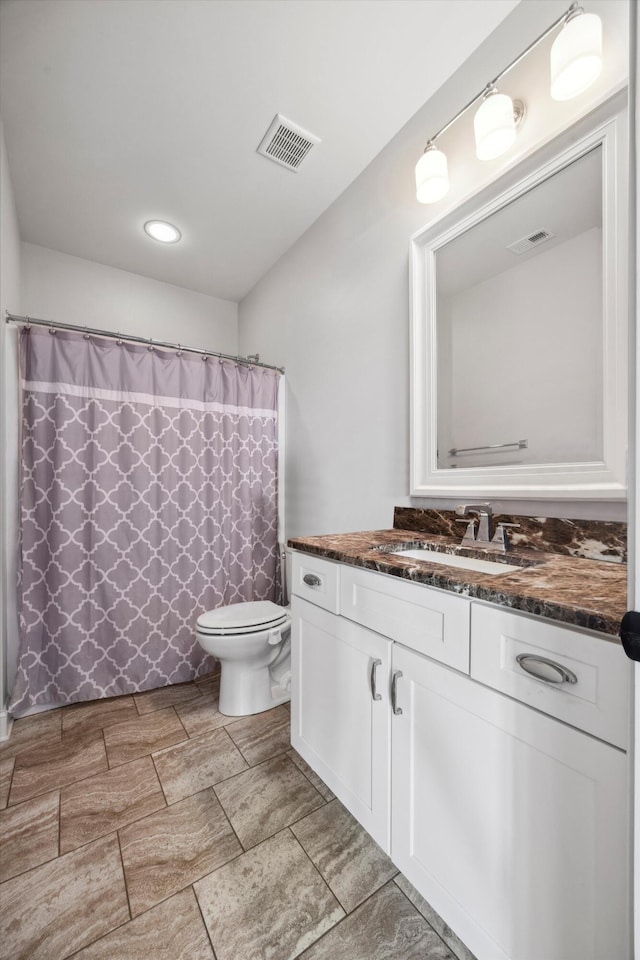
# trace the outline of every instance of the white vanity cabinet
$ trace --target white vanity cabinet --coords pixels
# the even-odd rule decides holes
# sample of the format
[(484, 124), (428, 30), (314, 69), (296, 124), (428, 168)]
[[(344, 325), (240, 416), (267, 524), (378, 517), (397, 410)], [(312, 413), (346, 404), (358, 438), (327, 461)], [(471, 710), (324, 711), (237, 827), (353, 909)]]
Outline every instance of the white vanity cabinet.
[(295, 748), (385, 851), (390, 853), (390, 752), (391, 720), (388, 686), (391, 658), (391, 640), (294, 596), (292, 600), (292, 666), (291, 739)]
[[(630, 960), (630, 834), (628, 746), (630, 670), (620, 645), (537, 618), (392, 577), (299, 554), (306, 564), (327, 564), (332, 569), (318, 571), (331, 586), (331, 606), (323, 599), (323, 609), (295, 595), (293, 599), (292, 743), (479, 960)], [(371, 666), (376, 663), (376, 685), (371, 688)], [(530, 670), (542, 672), (547, 681), (531, 676)]]
[(397, 684), (397, 706), (403, 713), (392, 718), (392, 858), (398, 867), (480, 960), (627, 960), (629, 953), (627, 762), (626, 753), (400, 646), (393, 647), (393, 670), (403, 672)]

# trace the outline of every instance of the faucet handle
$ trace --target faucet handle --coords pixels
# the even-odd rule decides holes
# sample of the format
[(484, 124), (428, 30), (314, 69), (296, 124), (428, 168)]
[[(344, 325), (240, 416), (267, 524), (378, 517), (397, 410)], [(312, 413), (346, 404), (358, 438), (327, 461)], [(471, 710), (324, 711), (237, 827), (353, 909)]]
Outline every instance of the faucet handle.
[(495, 533), (492, 539), (491, 543), (501, 550), (506, 552), (509, 545), (508, 533), (506, 528), (517, 528), (522, 526), (518, 523), (499, 522)]
[(468, 524), (461, 543), (463, 545), (471, 543), (475, 545), (476, 539), (476, 526), (477, 522), (475, 517), (469, 518), (455, 518), (456, 522)]

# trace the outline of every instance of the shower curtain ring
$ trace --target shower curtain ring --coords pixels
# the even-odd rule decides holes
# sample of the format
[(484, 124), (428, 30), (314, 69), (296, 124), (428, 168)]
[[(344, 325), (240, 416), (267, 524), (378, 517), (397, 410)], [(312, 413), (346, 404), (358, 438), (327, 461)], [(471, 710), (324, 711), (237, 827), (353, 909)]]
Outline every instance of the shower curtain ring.
[(148, 349), (149, 351), (153, 351), (154, 350), (153, 339), (151, 336), (149, 339), (149, 344)]
[(55, 335), (56, 331), (57, 330), (53, 327), (50, 327), (48, 332), (49, 332), (50, 335)]
[(87, 326), (85, 324), (85, 332), (83, 336), (84, 339), (86, 340), (90, 340), (90, 335), (89, 335)]
[(117, 332), (117, 336), (116, 343), (118, 345), (122, 345), (123, 343), (123, 341), (119, 332)]
[(208, 356), (206, 353), (202, 356), (202, 360), (206, 362), (207, 360), (208, 362)]
[(177, 358), (178, 357), (181, 356), (183, 351), (182, 350), (181, 344), (179, 342), (178, 347), (178, 349), (176, 353)]

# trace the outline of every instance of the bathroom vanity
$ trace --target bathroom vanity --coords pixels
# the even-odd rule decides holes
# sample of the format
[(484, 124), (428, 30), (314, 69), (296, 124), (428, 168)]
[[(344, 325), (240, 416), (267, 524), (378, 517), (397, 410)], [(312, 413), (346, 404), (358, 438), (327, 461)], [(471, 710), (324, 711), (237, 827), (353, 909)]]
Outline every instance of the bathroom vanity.
[[(631, 671), (614, 631), (625, 566), (530, 552), (537, 562), (500, 575), (420, 562), (388, 551), (426, 537), (399, 530), (292, 541), (292, 744), (479, 960), (621, 960), (630, 956), (629, 706)], [(432, 536), (428, 546), (460, 555), (451, 539)], [(563, 566), (571, 584), (564, 592), (557, 585)]]

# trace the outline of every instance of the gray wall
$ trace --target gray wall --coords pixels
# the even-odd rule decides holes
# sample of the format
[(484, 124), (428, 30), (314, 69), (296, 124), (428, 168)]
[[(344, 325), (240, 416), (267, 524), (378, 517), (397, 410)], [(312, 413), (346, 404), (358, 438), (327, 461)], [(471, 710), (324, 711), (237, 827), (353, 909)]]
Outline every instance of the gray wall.
[[(509, 17), (400, 132), (354, 182), (241, 302), (239, 313), (240, 351), (259, 351), (263, 359), (287, 366), (287, 536), (390, 527), (394, 504), (409, 504), (409, 236), (489, 182), (623, 85), (628, 72), (628, 3), (624, 0), (593, 0), (588, 7), (602, 17), (606, 39), (605, 64), (601, 77), (588, 92), (564, 105), (551, 101), (548, 90), (548, 44), (542, 45), (511, 73), (501, 89), (527, 102), (527, 116), (514, 150), (501, 159), (484, 164), (474, 158), (471, 111), (443, 137), (442, 146), (448, 154), (451, 189), (446, 199), (430, 207), (416, 203), (412, 170), (428, 138), (567, 8), (564, 0), (523, 0)], [(526, 513), (624, 519), (624, 504), (509, 502), (509, 509)], [(453, 505), (454, 500), (439, 500), (438, 506)]]
[(210, 296), (167, 283), (28, 243), (22, 243), (22, 311), (31, 316), (90, 326), (169, 341), (181, 341), (188, 345), (236, 354), (237, 350), (237, 303)]

